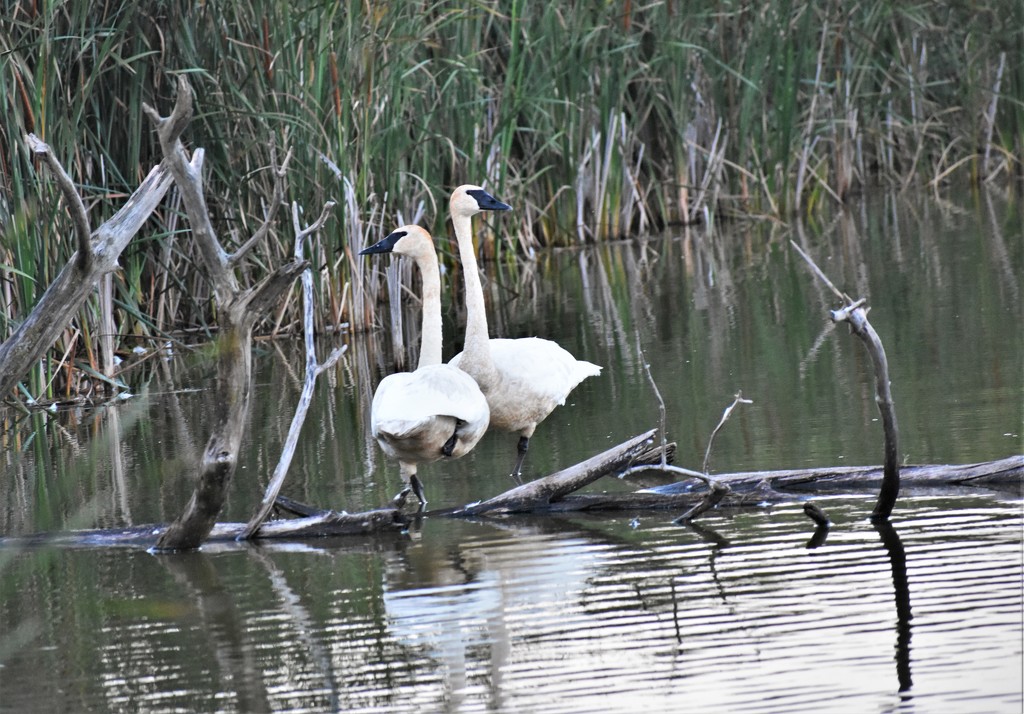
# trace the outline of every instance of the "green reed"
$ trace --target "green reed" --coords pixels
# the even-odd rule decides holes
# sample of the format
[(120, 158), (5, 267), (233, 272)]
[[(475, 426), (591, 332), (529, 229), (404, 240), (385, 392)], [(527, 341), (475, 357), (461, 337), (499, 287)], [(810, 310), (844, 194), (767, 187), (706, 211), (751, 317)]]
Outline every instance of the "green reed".
[[(1024, 9), (1008, 0), (968, 4), (818, 3), (796, 0), (766, 2), (528, 3), (523, 0), (418, 3), (248, 0), (229, 3), (125, 2), (111, 4), (14, 2), (0, 22), (0, 282), (0, 324), (7, 335), (71, 254), (69, 222), (48, 177), (34, 169), (21, 137), (32, 130), (53, 146), (85, 197), (94, 226), (108, 217), (160, 156), (141, 103), (167, 111), (173, 100), (172, 74), (188, 72), (197, 96), (197, 113), (185, 136), (188, 145), (207, 149), (205, 168), (211, 214), (228, 250), (240, 244), (262, 223), (273, 183), (271, 157), (292, 149), (287, 196), (313, 217), (327, 199), (339, 202), (317, 254), (320, 329), (347, 321), (358, 330), (379, 320), (374, 308), (385, 293), (382, 265), (359, 260), (358, 249), (415, 216), (431, 229), (449, 263), (454, 252), (445, 226), (447, 191), (463, 182), (483, 183), (515, 207), (515, 214), (483, 221), (481, 250), (488, 256), (529, 254), (540, 246), (604, 240), (716, 215), (781, 217), (847, 201), (869, 185), (1019, 178), (1024, 116)], [(114, 320), (124, 348), (160, 340), (180, 328), (206, 330), (216, 320), (183, 217), (172, 198), (124, 255), (114, 286)], [(30, 392), (53, 383), (60, 357), (93, 363), (99, 314), (91, 306), (74, 322)], [(242, 270), (256, 279), (291, 253), (287, 211)], [(295, 323), (291, 314), (278, 316), (275, 326)]]

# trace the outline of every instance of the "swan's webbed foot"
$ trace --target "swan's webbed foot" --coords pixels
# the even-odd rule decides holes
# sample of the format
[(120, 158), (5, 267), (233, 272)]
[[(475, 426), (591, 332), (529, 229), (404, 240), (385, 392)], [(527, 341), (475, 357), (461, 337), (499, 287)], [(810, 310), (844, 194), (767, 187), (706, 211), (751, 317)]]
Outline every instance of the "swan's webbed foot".
[(392, 502), (393, 507), (399, 510), (404, 509), (409, 493), (413, 490), (409, 487), (406, 487), (393, 497)]

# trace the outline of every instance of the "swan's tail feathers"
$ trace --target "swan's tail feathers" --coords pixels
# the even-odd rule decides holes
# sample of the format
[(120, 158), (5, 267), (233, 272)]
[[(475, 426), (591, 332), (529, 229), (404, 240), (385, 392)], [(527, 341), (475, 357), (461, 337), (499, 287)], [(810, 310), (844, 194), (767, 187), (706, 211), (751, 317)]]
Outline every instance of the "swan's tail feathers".
[(592, 376), (599, 376), (602, 370), (601, 366), (582, 360), (577, 360), (577, 371), (583, 375), (581, 379)]

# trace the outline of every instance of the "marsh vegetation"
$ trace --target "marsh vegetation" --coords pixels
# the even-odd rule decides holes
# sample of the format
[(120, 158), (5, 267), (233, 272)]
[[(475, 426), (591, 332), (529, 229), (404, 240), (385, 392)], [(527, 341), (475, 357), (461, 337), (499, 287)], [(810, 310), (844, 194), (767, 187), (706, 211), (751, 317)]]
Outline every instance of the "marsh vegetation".
[[(455, 184), (484, 183), (516, 208), (514, 217), (482, 233), (482, 253), (514, 272), (541, 248), (638, 236), (665, 225), (723, 220), (817, 220), (834, 206), (851, 203), (866, 187), (922, 185), (942, 194), (950, 184), (1007, 183), (1020, 179), (1024, 118), (1023, 7), (1003, 0), (967, 5), (864, 3), (527, 3), (522, 0), (477, 3), (297, 2), (249, 1), (226, 3), (9, 3), (0, 24), (0, 333), (8, 335), (75, 250), (71, 220), (54, 184), (35, 165), (23, 137), (34, 132), (51, 146), (79, 188), (95, 225), (111, 215), (161, 157), (155, 134), (143, 116), (142, 103), (166, 109), (173, 101), (174, 75), (187, 74), (197, 94), (197, 111), (186, 140), (208, 152), (205, 177), (213, 224), (229, 251), (241, 245), (267, 217), (275, 180), (271, 151), (293, 150), (286, 198), (315, 213), (329, 199), (340, 203), (323, 239), (313, 245), (318, 332), (379, 326), (378, 303), (399, 284), (356, 258), (357, 251), (403, 223), (417, 220), (439, 237), (447, 236), (443, 198)], [(26, 381), (18, 397), (46, 404), (108, 386), (99, 376), (98, 339), (111, 333), (122, 355), (205, 339), (215, 330), (218, 316), (178, 199), (172, 195), (122, 256), (106, 302), (88, 301)], [(282, 214), (239, 276), (260, 278), (293, 253), (287, 216)], [(298, 330), (298, 291), (256, 329), (261, 335)], [(440, 239), (444, 261), (454, 266), (454, 245)], [(110, 375), (130, 387), (130, 373)]]

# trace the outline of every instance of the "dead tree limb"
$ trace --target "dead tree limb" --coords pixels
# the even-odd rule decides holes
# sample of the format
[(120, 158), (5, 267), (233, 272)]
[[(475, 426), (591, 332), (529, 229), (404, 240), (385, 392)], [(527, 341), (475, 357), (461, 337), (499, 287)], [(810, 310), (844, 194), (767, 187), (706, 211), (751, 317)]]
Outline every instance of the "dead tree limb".
[(875, 397), (877, 406), (881, 415), (884, 435), (884, 475), (879, 494), (872, 516), (876, 520), (887, 520), (891, 514), (899, 492), (900, 484), (898, 438), (898, 430), (894, 403), (892, 397), (886, 356), (880, 339), (867, 319), (867, 310), (862, 305), (864, 301), (860, 300), (830, 313), (834, 322), (848, 322), (852, 330), (863, 342), (872, 362), (875, 381)]
[(872, 362), (875, 385), (875, 398), (882, 420), (884, 440), (884, 476), (872, 516), (873, 520), (887, 520), (891, 514), (900, 489), (898, 429), (885, 352), (879, 337), (867, 318), (869, 308), (865, 308), (866, 299), (853, 300), (834, 286), (808, 255), (795, 241), (790, 240), (790, 244), (803, 258), (815, 273), (845, 304), (840, 310), (829, 311), (833, 323), (847, 322), (853, 332), (863, 343)]
[[(249, 251), (263, 240), (269, 232), (280, 206), (284, 203), (285, 181), (288, 164), (292, 156), (292, 151), (288, 150), (284, 159), (278, 167), (275, 148), (271, 145), (271, 163), (275, 168), (274, 173), (275, 177), (271, 200), (267, 209), (266, 217), (261, 225), (248, 240), (244, 243), (232, 254), (228, 256), (228, 263), (235, 266), (247, 255)], [(334, 202), (329, 202), (332, 207)]]
[(580, 489), (607, 474), (622, 470), (633, 462), (636, 457), (647, 450), (656, 432), (653, 428), (585, 461), (546, 477), (516, 487), (498, 496), (479, 503), (466, 505), (459, 509), (438, 514), (457, 516), (475, 516), (487, 513), (504, 513), (527, 512), (550, 509), (559, 510), (554, 505), (566, 495)]
[(218, 307), (229, 306), (240, 290), (236, 277), (230, 269), (229, 256), (217, 238), (209, 213), (202, 184), (202, 165), (205, 153), (202, 149), (196, 149), (190, 161), (181, 140), (181, 136), (193, 116), (193, 94), (190, 84), (184, 75), (179, 75), (177, 85), (177, 97), (171, 115), (164, 117), (147, 104), (143, 104), (143, 110), (154, 123), (165, 160), (173, 176), (189, 219), (191, 232), (202, 257), (203, 264), (213, 288)]
[[(303, 324), (305, 351), (305, 378), (297, 407), (279, 460), (260, 506), (248, 522), (238, 538), (244, 540), (254, 537), (273, 508), (288, 471), (313, 394), (316, 378), (325, 370), (333, 366), (345, 351), (345, 346), (335, 349), (323, 364), (317, 362), (314, 340), (314, 302), (312, 268), (306, 267), (301, 276), (304, 303)], [(296, 261), (304, 261), (303, 245), (306, 238), (322, 228), (335, 204), (329, 201), (316, 221), (305, 229), (300, 229), (297, 203), (292, 203), (292, 220), (295, 236), (294, 254)]]
[(92, 294), (102, 277), (116, 269), (119, 256), (163, 198), (172, 183), (172, 178), (165, 164), (154, 167), (120, 210), (92, 233), (84, 205), (70, 178), (46, 144), (32, 134), (25, 138), (31, 150), (41, 157), (54, 174), (72, 215), (79, 249), (47, 289), (29, 315), (0, 347), (0, 398), (5, 397), (58, 338), (84, 301)]
[(243, 289), (235, 275), (230, 257), (216, 237), (205, 198), (201, 174), (203, 151), (197, 148), (190, 160), (180, 138), (192, 115), (193, 94), (186, 78), (180, 75), (175, 106), (170, 116), (164, 117), (147, 104), (142, 107), (155, 125), (166, 163), (176, 183), (213, 292), (220, 324), (217, 340), (217, 397), (211, 435), (202, 455), (194, 492), (183, 512), (160, 537), (156, 546), (157, 550), (197, 549), (209, 535), (226, 498), (229, 484), (235, 469), (249, 409), (251, 395), (252, 331), (254, 324), (266, 314), (306, 266), (305, 261), (297, 260), (275, 270), (255, 287)]
[[(812, 493), (831, 492), (853, 493), (877, 489), (884, 478), (884, 466), (863, 466), (859, 467), (837, 467), (717, 474), (714, 479), (732, 490), (719, 504), (722, 508), (747, 507), (800, 501)], [(566, 495), (556, 503), (538, 510), (581, 511), (595, 512), (606, 511), (680, 510), (694, 506), (706, 498), (707, 491), (699, 490), (703, 480), (695, 476), (661, 486), (629, 492)], [(994, 461), (963, 465), (925, 465), (903, 466), (899, 472), (903, 485), (922, 487), (976, 487), (992, 489), (1008, 488), (1018, 491), (1024, 486), (1024, 454)], [(665, 476), (678, 477), (671, 466)], [(648, 473), (657, 471), (657, 467), (643, 469)]]

